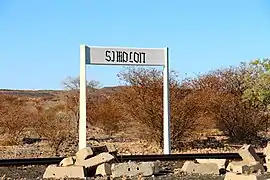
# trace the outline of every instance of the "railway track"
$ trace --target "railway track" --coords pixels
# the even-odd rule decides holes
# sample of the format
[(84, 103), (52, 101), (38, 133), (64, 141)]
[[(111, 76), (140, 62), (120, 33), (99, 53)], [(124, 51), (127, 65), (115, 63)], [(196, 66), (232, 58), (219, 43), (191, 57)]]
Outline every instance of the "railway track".
[[(241, 160), (241, 158), (238, 153), (199, 153), (197, 154), (181, 154), (161, 155), (119, 155), (116, 157), (119, 162), (136, 161), (170, 161), (186, 160), (203, 159), (224, 159), (237, 160)], [(14, 166), (33, 165), (44, 165), (55, 164), (59, 164), (60, 162), (64, 157), (56, 157), (52, 158), (39, 158), (19, 159), (0, 159), (0, 166)], [(259, 157), (263, 158), (264, 157), (263, 153), (257, 153)]]

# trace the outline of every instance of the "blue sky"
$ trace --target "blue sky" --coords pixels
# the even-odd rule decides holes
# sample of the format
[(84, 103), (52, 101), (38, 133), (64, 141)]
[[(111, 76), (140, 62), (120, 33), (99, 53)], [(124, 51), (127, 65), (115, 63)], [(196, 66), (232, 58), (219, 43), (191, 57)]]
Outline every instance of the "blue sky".
[[(0, 88), (25, 89), (61, 89), (63, 80), (68, 76), (79, 76), (79, 45), (84, 44), (96, 46), (120, 46), (143, 47), (163, 47), (168, 46), (170, 50), (170, 67), (183, 75), (193, 76), (194, 74), (203, 73), (222, 66), (236, 65), (243, 61), (247, 61), (257, 58), (269, 56), (270, 28), (270, 1), (266, 0), (157, 0), (138, 0), (134, 1), (120, 0), (71, 0), (67, 1), (55, 0), (0, 0)], [(120, 66), (87, 66), (87, 79), (99, 80), (103, 86), (113, 86), (119, 83), (116, 74), (123, 68)]]

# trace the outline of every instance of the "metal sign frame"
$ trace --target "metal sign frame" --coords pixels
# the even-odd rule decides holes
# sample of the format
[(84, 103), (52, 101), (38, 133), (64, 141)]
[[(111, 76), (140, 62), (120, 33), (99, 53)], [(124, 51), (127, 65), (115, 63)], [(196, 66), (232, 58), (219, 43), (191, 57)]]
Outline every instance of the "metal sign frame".
[[(97, 47), (84, 45), (80, 45), (80, 108), (79, 131), (79, 149), (86, 148), (86, 65), (120, 65), (143, 66), (163, 66), (163, 131), (164, 145), (163, 154), (171, 154), (170, 131), (170, 114), (169, 79), (169, 51), (167, 47), (163, 48), (133, 48), (111, 47)], [(142, 51), (145, 53), (150, 53), (151, 63), (136, 63), (138, 64), (123, 63), (123, 57), (122, 62), (114, 63), (110, 63), (107, 61), (103, 61), (99, 58), (100, 52), (104, 52), (104, 50), (110, 51), (108, 50), (113, 50), (111, 49), (120, 51), (125, 50), (131, 55), (132, 54), (131, 50), (136, 52), (137, 50)], [(164, 62), (163, 63), (157, 62), (154, 59), (155, 57), (160, 55), (159, 50), (162, 50), (162, 54)], [(94, 51), (97, 55), (93, 58)], [(91, 57), (95, 61), (91, 63)], [(143, 60), (147, 61), (147, 57), (146, 59)], [(159, 58), (161, 57), (156, 57)]]

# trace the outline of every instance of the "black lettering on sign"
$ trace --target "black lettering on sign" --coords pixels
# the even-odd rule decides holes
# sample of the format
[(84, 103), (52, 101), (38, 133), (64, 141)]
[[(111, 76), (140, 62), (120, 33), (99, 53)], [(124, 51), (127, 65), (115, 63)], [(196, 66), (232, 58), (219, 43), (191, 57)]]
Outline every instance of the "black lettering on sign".
[(127, 52), (123, 51), (123, 61), (121, 62), (128, 62), (129, 56)]
[(110, 60), (111, 62), (110, 51), (107, 50), (105, 53), (105, 58), (106, 56), (105, 60), (109, 62)]
[(139, 63), (140, 61), (140, 54), (138, 52), (134, 52), (134, 62)]
[(145, 63), (145, 53), (142, 53), (141, 51), (140, 56), (140, 63)]
[(122, 62), (122, 52), (120, 51), (118, 51), (116, 52), (117, 56), (116, 62)]
[(113, 57), (111, 61), (114, 62), (116, 58), (115, 57), (116, 54), (115, 51), (112, 51), (112, 55), (113, 53), (112, 57)]
[(122, 51), (114, 51), (106, 50), (105, 53), (105, 60), (109, 62), (114, 62), (125, 63), (129, 62), (130, 63), (146, 63), (146, 53), (144, 52), (128, 51), (130, 52)]
[(133, 52), (130, 52), (129, 57), (129, 62), (133, 62)]

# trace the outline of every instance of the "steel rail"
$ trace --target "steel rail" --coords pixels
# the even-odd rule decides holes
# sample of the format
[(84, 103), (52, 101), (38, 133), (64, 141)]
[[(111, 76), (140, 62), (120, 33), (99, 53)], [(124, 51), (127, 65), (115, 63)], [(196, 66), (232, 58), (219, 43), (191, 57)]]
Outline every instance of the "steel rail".
[[(200, 153), (196, 154), (182, 154), (160, 155), (119, 155), (115, 158), (119, 161), (117, 162), (138, 161), (175, 161), (184, 160), (205, 159), (222, 159), (237, 160), (241, 160), (241, 158), (238, 153)], [(55, 164), (59, 164), (60, 162), (64, 157), (55, 157), (51, 158), (34, 158), (22, 159), (24, 158), (18, 159), (0, 159), (0, 166), (16, 166), (37, 165), (44, 165)], [(263, 153), (257, 153), (260, 158), (264, 158), (264, 157)]]
[[(236, 160), (240, 160), (242, 159), (240, 155), (237, 153), (199, 153), (197, 154), (180, 154), (160, 155), (128, 155), (118, 156), (117, 159), (121, 161), (119, 162), (128, 161), (158, 161), (156, 160), (163, 161), (170, 161), (185, 160), (204, 159), (223, 159)], [(257, 153), (257, 154), (260, 158), (264, 158), (264, 157), (263, 153)]]

